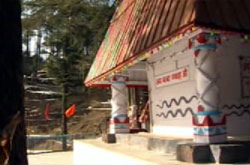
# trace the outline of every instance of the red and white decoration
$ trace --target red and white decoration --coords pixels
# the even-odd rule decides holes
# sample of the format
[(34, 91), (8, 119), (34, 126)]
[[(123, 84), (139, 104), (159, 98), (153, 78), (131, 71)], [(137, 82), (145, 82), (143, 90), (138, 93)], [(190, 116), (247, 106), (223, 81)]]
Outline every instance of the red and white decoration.
[(193, 48), (194, 52), (194, 61), (196, 69), (196, 83), (197, 89), (198, 101), (197, 114), (193, 117), (194, 135), (194, 141), (197, 143), (219, 143), (227, 141), (226, 130), (226, 122), (225, 117), (219, 110), (219, 89), (217, 85), (218, 78), (217, 67), (217, 55), (216, 51), (217, 47), (221, 42), (221, 39), (219, 34), (201, 33), (189, 40), (189, 48)]
[(112, 79), (111, 86), (112, 93), (112, 97), (111, 101), (112, 109), (110, 124), (110, 133), (129, 133), (129, 120), (127, 114), (127, 96), (126, 81), (128, 81), (128, 77), (121, 75), (114, 75)]

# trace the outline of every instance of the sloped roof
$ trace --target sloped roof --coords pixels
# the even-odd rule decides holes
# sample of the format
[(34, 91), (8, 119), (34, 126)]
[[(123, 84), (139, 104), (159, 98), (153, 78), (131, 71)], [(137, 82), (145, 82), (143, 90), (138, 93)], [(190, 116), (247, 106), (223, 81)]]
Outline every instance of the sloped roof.
[(126, 64), (129, 60), (137, 58), (143, 52), (149, 50), (152, 46), (156, 45), (168, 37), (177, 33), (181, 30), (193, 26), (200, 26), (213, 28), (228, 31), (232, 31), (246, 33), (250, 33), (250, 0), (123, 0), (117, 9), (114, 15), (109, 28), (96, 56), (89, 73), (84, 83), (88, 85), (101, 78), (120, 66)]

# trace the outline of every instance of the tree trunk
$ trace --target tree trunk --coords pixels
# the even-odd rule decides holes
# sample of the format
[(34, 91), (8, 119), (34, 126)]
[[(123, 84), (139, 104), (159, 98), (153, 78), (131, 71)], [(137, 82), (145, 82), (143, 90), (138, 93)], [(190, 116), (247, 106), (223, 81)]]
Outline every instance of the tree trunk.
[[(24, 165), (28, 164), (27, 160), (26, 143), (26, 135), (24, 121), (23, 88), (22, 58), (22, 49), (21, 26), (21, 9), (19, 0), (0, 0), (0, 19), (1, 23), (0, 28), (0, 129), (1, 130), (10, 122), (13, 117), (18, 111), (21, 113), (22, 121), (17, 127), (13, 140), (12, 144), (12, 148), (10, 158), (10, 165)], [(3, 132), (0, 131), (0, 135)]]
[(30, 50), (29, 46), (30, 40), (29, 32), (27, 30), (26, 35), (26, 48), (27, 46), (26, 51), (26, 56), (29, 57), (30, 57)]
[(40, 67), (40, 63), (41, 51), (41, 43), (42, 33), (40, 29), (39, 29), (37, 33), (38, 33), (37, 36), (37, 43), (36, 47), (37, 45), (36, 58), (36, 65), (35, 76), (37, 79), (38, 72)]

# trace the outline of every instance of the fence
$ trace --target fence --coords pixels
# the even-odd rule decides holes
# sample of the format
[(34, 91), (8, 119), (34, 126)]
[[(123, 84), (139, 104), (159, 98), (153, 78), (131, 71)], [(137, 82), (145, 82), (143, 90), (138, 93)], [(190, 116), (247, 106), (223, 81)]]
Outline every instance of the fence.
[[(28, 153), (41, 152), (46, 151), (44, 152), (53, 151), (59, 151), (64, 149), (63, 144), (67, 144), (67, 149), (72, 149), (73, 140), (76, 139), (85, 139), (94, 138), (97, 136), (96, 134), (104, 133), (107, 129), (107, 121), (106, 117), (102, 119), (99, 123), (92, 125), (93, 129), (95, 128), (96, 131), (95, 134), (74, 134), (60, 135), (56, 129), (61, 127), (61, 114), (59, 113), (50, 113), (50, 117), (52, 117), (48, 120), (44, 120), (44, 114), (41, 112), (29, 113), (31, 112), (26, 112), (26, 117), (25, 121), (26, 123), (27, 133), (31, 135), (27, 135), (27, 145)], [(76, 114), (69, 120), (68, 121), (68, 125), (73, 125), (79, 123), (83, 115), (87, 114), (92, 111), (98, 112), (105, 111), (111, 111), (111, 108), (86, 108), (84, 109), (78, 110)], [(59, 135), (33, 135), (34, 134), (42, 134), (57, 134)]]

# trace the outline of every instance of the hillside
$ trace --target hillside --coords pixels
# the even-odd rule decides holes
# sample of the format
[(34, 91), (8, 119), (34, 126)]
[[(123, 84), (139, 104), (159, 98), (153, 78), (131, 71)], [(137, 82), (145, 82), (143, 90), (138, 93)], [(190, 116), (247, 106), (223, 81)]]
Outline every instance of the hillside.
[[(38, 78), (25, 77), (25, 100), (26, 120), (27, 134), (60, 134), (61, 132), (60, 124), (61, 120), (61, 95), (58, 87), (52, 84), (53, 78), (47, 78), (43, 72), (39, 72)], [(68, 105), (76, 104), (76, 114), (68, 119), (68, 134), (99, 134), (106, 131), (106, 124), (111, 112), (110, 104), (108, 101), (110, 98), (110, 90), (106, 89), (89, 89), (85, 91), (81, 87), (77, 87), (76, 94), (68, 97)], [(50, 107), (49, 114), (49, 120), (45, 120), (44, 115), (45, 106), (49, 103)]]

